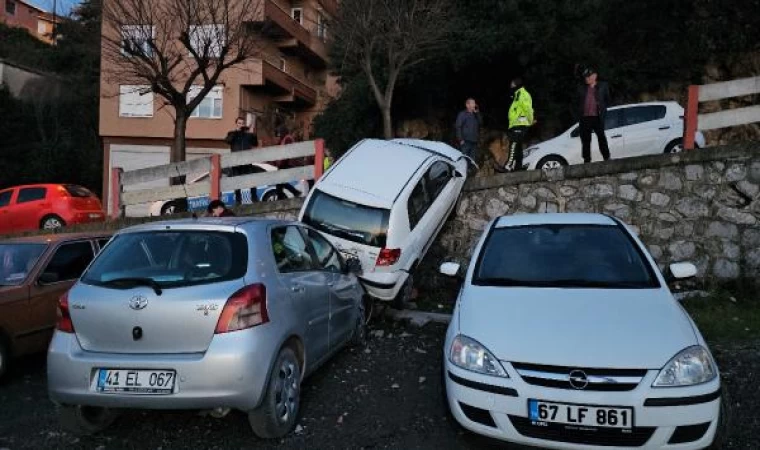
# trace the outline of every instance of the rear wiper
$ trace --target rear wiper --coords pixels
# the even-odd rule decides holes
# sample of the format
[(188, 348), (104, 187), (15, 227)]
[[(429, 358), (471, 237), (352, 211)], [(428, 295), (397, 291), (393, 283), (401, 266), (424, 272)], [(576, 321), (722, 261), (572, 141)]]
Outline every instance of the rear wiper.
[(102, 283), (105, 285), (115, 285), (122, 284), (134, 286), (144, 286), (151, 287), (159, 297), (162, 293), (162, 289), (160, 285), (154, 279), (150, 278), (133, 277), (131, 278), (119, 278), (110, 280)]

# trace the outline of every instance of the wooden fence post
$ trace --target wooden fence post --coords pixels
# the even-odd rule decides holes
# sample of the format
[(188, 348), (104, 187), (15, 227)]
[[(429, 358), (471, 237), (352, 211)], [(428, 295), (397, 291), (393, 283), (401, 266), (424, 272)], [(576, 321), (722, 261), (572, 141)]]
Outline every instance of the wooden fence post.
[(211, 169), (210, 167), (210, 177), (209, 177), (211, 185), (210, 190), (210, 200), (217, 200), (221, 198), (221, 158), (219, 154), (214, 154), (210, 156)]
[(699, 85), (690, 85), (688, 91), (688, 100), (684, 120), (684, 132), (683, 143), (685, 151), (694, 149), (695, 143), (695, 135), (697, 131), (698, 121), (699, 89)]
[(111, 217), (114, 219), (119, 219), (122, 214), (121, 200), (122, 186), (122, 179), (123, 168), (113, 167), (111, 173), (111, 184), (110, 188), (111, 206)]
[(314, 170), (315, 182), (320, 179), (324, 172), (325, 147), (325, 143), (323, 139), (315, 139), (315, 157)]

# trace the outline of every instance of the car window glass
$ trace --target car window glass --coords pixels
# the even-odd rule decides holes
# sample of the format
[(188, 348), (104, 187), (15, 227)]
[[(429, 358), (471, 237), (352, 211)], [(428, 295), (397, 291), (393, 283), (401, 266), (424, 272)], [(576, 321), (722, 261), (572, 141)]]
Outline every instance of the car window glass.
[(316, 188), (312, 195), (303, 217), (303, 222), (318, 230), (330, 235), (353, 242), (376, 247), (385, 247), (388, 229), (390, 210), (368, 206), (332, 196)]
[(309, 229), (307, 233), (316, 254), (319, 266), (323, 269), (332, 272), (342, 272), (342, 266), (339, 254), (336, 250), (319, 232)]
[(92, 246), (89, 241), (64, 244), (59, 247), (42, 273), (53, 275), (57, 282), (74, 280), (80, 277), (94, 257)]
[(429, 193), (431, 201), (434, 201), (445, 187), (451, 178), (452, 168), (444, 162), (438, 161), (431, 166), (426, 175), (427, 190)]
[(12, 243), (8, 244), (0, 244), (0, 286), (13, 286), (22, 284), (26, 278), (28, 274), (36, 264), (39, 258), (46, 249), (48, 244), (16, 244)]
[(605, 117), (605, 130), (609, 130), (623, 126), (622, 120), (623, 114), (623, 109), (617, 109), (608, 111)]
[(665, 117), (666, 109), (664, 105), (651, 105), (647, 106), (638, 106), (627, 108), (625, 110), (625, 125), (629, 126), (661, 119)]
[(47, 190), (44, 188), (24, 188), (19, 190), (19, 192), (17, 200), (17, 204), (40, 200), (45, 199)]
[(11, 190), (7, 190), (9, 191), (0, 192), (0, 207), (1, 207), (9, 206), (13, 191)]
[(580, 126), (576, 126), (571, 133), (571, 137), (574, 138), (580, 137), (579, 136), (580, 132), (579, 127)]
[(292, 226), (273, 228), (271, 237), (272, 241), (272, 247), (278, 269), (283, 273), (297, 272), (315, 270), (318, 266), (313, 260), (303, 236), (296, 226)]
[(424, 182), (424, 178), (416, 185), (409, 198), (408, 203), (408, 210), (410, 226), (410, 229), (414, 229), (426, 212), (429, 206), (429, 202), (427, 197)]

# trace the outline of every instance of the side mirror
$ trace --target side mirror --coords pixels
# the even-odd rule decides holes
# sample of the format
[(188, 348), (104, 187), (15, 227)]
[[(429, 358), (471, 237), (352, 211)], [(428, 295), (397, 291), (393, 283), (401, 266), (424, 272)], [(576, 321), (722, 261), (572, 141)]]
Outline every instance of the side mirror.
[(441, 265), (439, 270), (441, 274), (451, 277), (457, 277), (459, 273), (461, 265), (457, 263), (447, 262)]
[(695, 277), (697, 274), (697, 269), (695, 265), (691, 263), (685, 262), (680, 263), (675, 263), (670, 265), (668, 270), (668, 274), (665, 279), (669, 282), (679, 280), (684, 280)]
[(355, 257), (351, 257), (345, 261), (346, 267), (347, 272), (357, 275), (360, 275), (363, 271), (361, 263), (359, 259)]
[(42, 273), (38, 279), (39, 283), (44, 285), (47, 284), (51, 284), (55, 283), (59, 281), (59, 278), (57, 274), (50, 272), (44, 272), (46, 273)]

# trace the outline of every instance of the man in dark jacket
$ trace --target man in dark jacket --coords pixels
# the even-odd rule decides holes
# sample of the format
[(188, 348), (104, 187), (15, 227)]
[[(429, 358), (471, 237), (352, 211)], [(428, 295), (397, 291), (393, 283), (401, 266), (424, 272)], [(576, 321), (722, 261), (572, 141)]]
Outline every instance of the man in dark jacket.
[(455, 123), (456, 139), (460, 146), (462, 153), (470, 157), (477, 163), (478, 152), (479, 129), (482, 124), (482, 118), (480, 114), (478, 106), (474, 99), (470, 98), (465, 102), (466, 109), (459, 113)]
[[(230, 147), (231, 152), (235, 152), (249, 150), (258, 146), (258, 140), (256, 134), (250, 132), (246, 124), (245, 118), (239, 117), (236, 120), (236, 129), (227, 133), (225, 141)], [(242, 167), (233, 167), (225, 174), (231, 177), (244, 175), (248, 173)], [(242, 205), (242, 193), (238, 188), (235, 192), (236, 202)], [(252, 200), (256, 201), (255, 194), (255, 190), (251, 189)]]
[(596, 134), (600, 152), (604, 160), (610, 160), (610, 154), (606, 136), (604, 130), (606, 112), (610, 102), (609, 86), (606, 82), (597, 80), (598, 75), (594, 68), (584, 68), (581, 74), (585, 83), (578, 87), (576, 108), (579, 118), (579, 129), (582, 146), (582, 155), (585, 163), (591, 162), (591, 135), (592, 131)]

